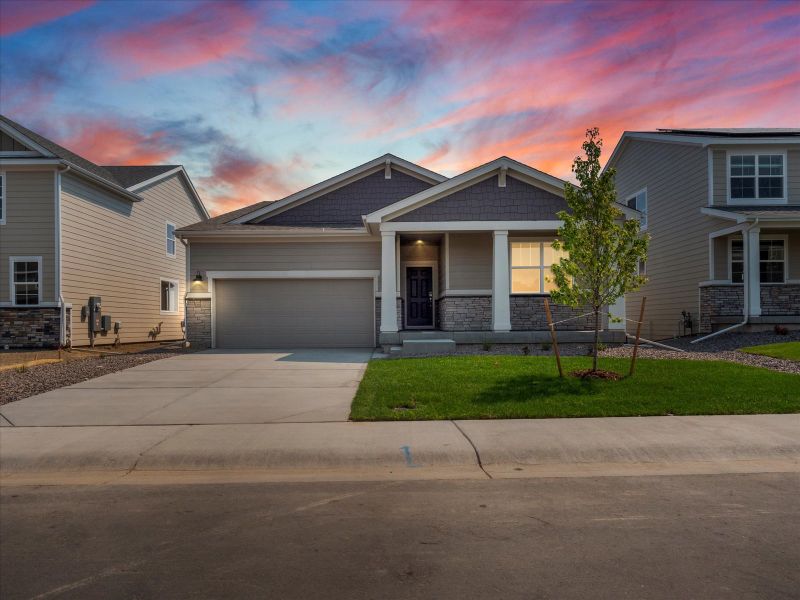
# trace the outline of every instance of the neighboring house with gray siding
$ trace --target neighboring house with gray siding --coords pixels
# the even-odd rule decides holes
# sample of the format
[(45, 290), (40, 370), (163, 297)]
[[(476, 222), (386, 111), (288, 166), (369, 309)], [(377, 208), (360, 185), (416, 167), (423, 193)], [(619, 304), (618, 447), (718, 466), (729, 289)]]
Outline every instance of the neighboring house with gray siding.
[[(99, 166), (7, 118), (0, 115), (0, 348), (50, 347), (113, 343), (118, 336), (120, 343), (183, 339), (184, 303), (187, 279), (187, 251), (175, 234), (176, 229), (209, 217), (185, 170), (179, 165), (123, 166)], [(110, 325), (99, 318), (97, 331), (91, 332), (88, 311), (89, 297), (101, 297), (99, 316), (110, 317)]]
[[(503, 156), (450, 179), (389, 153), (281, 200), (256, 204), (179, 230), (177, 235), (188, 243), (193, 281), (187, 299), (187, 335), (191, 342), (222, 348), (316, 346), (388, 346), (420, 339), (451, 339), (456, 342), (529, 343), (549, 341), (543, 304), (551, 288), (550, 267), (558, 258), (551, 244), (561, 223), (556, 213), (567, 208), (562, 180)], [(580, 317), (559, 325), (564, 341), (589, 341), (591, 325), (580, 311), (554, 305), (556, 319)], [(607, 341), (622, 341), (624, 324), (605, 324), (610, 328), (602, 334)], [(639, 217), (638, 211), (621, 207), (628, 217)], [(625, 307), (622, 301), (611, 310), (621, 315)]]
[[(629, 320), (636, 320), (642, 298), (647, 297), (643, 336), (658, 340), (691, 332), (706, 333), (740, 324), (746, 328), (771, 328), (777, 325), (800, 326), (800, 129), (670, 129), (651, 132), (624, 132), (607, 165), (616, 169), (617, 199), (643, 212), (643, 227), (652, 237), (645, 269), (648, 281), (640, 291), (625, 296)], [(693, 328), (685, 328), (682, 313), (691, 313)]]

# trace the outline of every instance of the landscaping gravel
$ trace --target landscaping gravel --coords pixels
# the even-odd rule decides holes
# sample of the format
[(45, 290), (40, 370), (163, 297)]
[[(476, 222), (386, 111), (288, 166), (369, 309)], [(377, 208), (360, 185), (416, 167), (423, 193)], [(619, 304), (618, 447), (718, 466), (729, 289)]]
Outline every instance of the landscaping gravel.
[(97, 377), (153, 361), (180, 355), (184, 353), (171, 350), (159, 350), (143, 353), (130, 353), (115, 355), (91, 355), (84, 359), (28, 367), (22, 372), (14, 369), (0, 372), (0, 405), (1, 405)]

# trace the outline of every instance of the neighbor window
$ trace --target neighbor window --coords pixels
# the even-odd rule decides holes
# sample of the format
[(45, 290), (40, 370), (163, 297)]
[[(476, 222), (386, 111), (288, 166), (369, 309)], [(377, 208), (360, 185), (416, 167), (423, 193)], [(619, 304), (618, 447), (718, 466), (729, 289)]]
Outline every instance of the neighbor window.
[(177, 312), (177, 303), (178, 285), (177, 281), (162, 279), (160, 283), (160, 303), (162, 312)]
[(41, 257), (13, 257), (10, 259), (11, 267), (11, 298), (14, 305), (38, 305), (40, 301), (41, 267), (42, 261)]
[[(759, 274), (761, 283), (783, 283), (785, 279), (785, 241), (781, 239), (760, 239), (759, 244)], [(742, 283), (744, 276), (744, 253), (742, 240), (731, 240), (731, 282), (736, 283)]]
[(5, 224), (6, 220), (6, 192), (5, 188), (6, 184), (6, 177), (5, 173), (0, 171), (0, 225)]
[(744, 154), (730, 156), (730, 199), (756, 200), (763, 199), (784, 199), (784, 156), (780, 154)]
[(548, 293), (556, 287), (553, 278), (551, 268), (552, 264), (557, 263), (566, 254), (562, 251), (556, 251), (550, 242), (511, 242), (511, 293), (525, 294)]
[(175, 230), (176, 228), (174, 224), (168, 223), (166, 225), (166, 251), (168, 256), (176, 256), (176, 245)]
[(626, 203), (628, 207), (636, 210), (641, 213), (640, 222), (641, 228), (646, 228), (648, 223), (647, 216), (647, 191), (644, 189), (629, 197)]

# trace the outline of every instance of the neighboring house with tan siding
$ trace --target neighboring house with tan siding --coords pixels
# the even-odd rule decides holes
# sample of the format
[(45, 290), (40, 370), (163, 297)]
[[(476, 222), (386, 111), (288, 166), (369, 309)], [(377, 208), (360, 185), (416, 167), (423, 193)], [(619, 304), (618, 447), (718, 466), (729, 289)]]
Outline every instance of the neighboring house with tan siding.
[[(66, 345), (111, 344), (119, 337), (120, 343), (183, 339), (184, 303), (187, 279), (187, 251), (173, 233), (176, 229), (209, 217), (185, 170), (179, 165), (123, 166), (99, 166), (0, 115), (0, 343), (0, 348), (51, 347)], [(107, 316), (110, 320), (88, 318), (89, 297), (101, 297), (99, 316)]]
[[(550, 341), (543, 304), (551, 289), (550, 266), (557, 258), (551, 245), (560, 224), (557, 213), (566, 209), (564, 181), (504, 156), (449, 179), (389, 153), (278, 201), (257, 204), (178, 230), (178, 235), (188, 242), (191, 273), (198, 274), (187, 297), (187, 336), (191, 342), (223, 348), (254, 348), (311, 346), (394, 347), (417, 343), (533, 343)], [(553, 306), (557, 320), (578, 317), (560, 325), (563, 342), (591, 340), (589, 318), (566, 306)], [(602, 334), (606, 341), (624, 341), (621, 325), (604, 323), (610, 328)], [(639, 217), (638, 211), (622, 207), (627, 217)], [(624, 302), (612, 308), (621, 313)]]
[[(800, 326), (800, 129), (721, 129), (685, 130), (671, 129), (652, 132), (624, 132), (606, 167), (615, 167), (618, 199), (643, 212), (643, 227), (652, 237), (645, 269), (649, 282), (639, 291), (625, 296), (629, 320), (637, 319), (642, 297), (647, 297), (643, 335), (656, 340), (692, 333), (708, 333), (741, 324), (745, 328), (771, 328), (777, 325)], [(689, 329), (682, 313), (691, 313), (692, 325)]]

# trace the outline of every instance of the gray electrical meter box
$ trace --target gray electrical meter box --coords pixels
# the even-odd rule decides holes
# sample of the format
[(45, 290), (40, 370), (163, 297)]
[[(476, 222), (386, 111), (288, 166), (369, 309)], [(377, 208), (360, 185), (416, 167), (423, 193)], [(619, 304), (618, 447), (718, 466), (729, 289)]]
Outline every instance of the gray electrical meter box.
[(102, 301), (100, 296), (90, 296), (88, 304), (88, 320), (90, 332), (96, 333), (102, 330), (101, 320), (102, 306)]
[(103, 332), (106, 332), (111, 330), (112, 324), (111, 316), (109, 315), (103, 315), (101, 318), (101, 328)]

